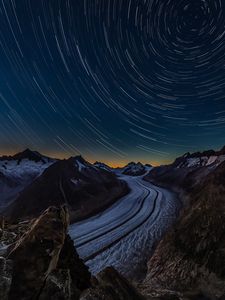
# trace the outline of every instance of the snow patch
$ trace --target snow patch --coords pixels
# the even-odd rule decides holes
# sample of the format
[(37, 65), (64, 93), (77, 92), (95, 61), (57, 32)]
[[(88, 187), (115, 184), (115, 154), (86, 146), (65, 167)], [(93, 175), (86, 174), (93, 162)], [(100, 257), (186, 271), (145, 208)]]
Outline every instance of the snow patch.
[(83, 171), (82, 170), (87, 168), (87, 166), (86, 166), (78, 160), (76, 160), (76, 163), (78, 167), (79, 172)]
[(41, 162), (43, 161), (38, 162), (32, 161), (28, 159), (23, 159), (18, 165), (18, 160), (14, 160), (6, 161), (8, 160), (2, 161), (0, 161), (0, 172), (4, 174), (5, 176), (10, 177), (21, 179), (23, 179), (24, 176), (32, 174), (36, 174), (36, 176), (40, 175), (43, 171), (51, 165), (54, 161), (52, 161), (47, 163)]
[(71, 179), (71, 181), (74, 185), (78, 186), (82, 181), (79, 179)]
[(218, 156), (214, 155), (208, 157), (207, 156), (188, 158), (181, 162), (177, 167), (178, 168), (184, 168), (203, 167), (216, 167), (225, 160), (225, 155)]

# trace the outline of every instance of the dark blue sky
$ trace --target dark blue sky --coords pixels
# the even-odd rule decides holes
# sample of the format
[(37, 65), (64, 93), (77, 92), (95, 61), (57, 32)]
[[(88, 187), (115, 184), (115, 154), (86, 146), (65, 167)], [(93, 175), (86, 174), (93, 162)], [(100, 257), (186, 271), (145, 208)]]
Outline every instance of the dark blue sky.
[(55, 156), (66, 157), (80, 153), (91, 161), (100, 160), (113, 164), (120, 164), (133, 160), (158, 163), (166, 162), (185, 152), (211, 148), (219, 148), (225, 143), (225, 4), (220, 0), (106, 0), (10, 0), (3, 0), (0, 5), (0, 153), (12, 153), (27, 147)]

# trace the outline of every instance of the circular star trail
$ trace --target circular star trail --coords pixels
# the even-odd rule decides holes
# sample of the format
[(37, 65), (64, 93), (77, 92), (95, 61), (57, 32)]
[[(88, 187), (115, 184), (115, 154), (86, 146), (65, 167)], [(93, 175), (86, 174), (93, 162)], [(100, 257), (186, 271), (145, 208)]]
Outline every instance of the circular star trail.
[(30, 147), (46, 153), (65, 156), (81, 153), (90, 160), (101, 160), (115, 164), (132, 160), (164, 162), (184, 152), (222, 146), (224, 142), (225, 121), (225, 4), (220, 0), (122, 0), (75, 0), (42, 0), (38, 1), (32, 0), (1, 0), (0, 8), (0, 151), (5, 152)]

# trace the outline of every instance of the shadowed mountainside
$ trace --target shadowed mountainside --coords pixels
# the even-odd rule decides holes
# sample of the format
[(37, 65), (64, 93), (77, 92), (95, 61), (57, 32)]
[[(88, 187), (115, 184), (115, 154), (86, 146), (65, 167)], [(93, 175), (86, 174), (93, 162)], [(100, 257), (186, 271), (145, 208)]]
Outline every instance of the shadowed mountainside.
[(187, 153), (182, 156), (177, 158), (172, 164), (156, 167), (151, 170), (145, 177), (145, 180), (149, 181), (158, 185), (164, 186), (179, 192), (183, 190), (184, 191), (189, 192), (196, 186), (210, 173), (214, 171), (225, 159), (225, 146), (221, 150), (217, 151), (211, 150), (202, 152), (198, 152), (191, 154)]
[[(148, 273), (146, 278), (142, 287), (144, 294), (150, 294), (155, 293), (161, 296), (169, 294), (176, 295), (180, 295), (184, 294), (188, 297), (195, 295), (202, 295), (203, 299), (224, 299), (225, 291), (225, 269), (224, 267), (225, 255), (225, 174), (225, 161), (218, 164), (213, 164), (210, 168), (206, 166), (198, 166), (194, 171), (192, 166), (188, 174), (186, 166), (184, 169), (184, 176), (174, 183), (175, 188), (184, 189), (187, 198), (189, 203), (184, 210), (173, 230), (169, 231), (159, 244), (153, 256), (148, 263)], [(159, 183), (166, 185), (171, 181), (171, 176), (177, 176), (181, 168), (176, 169), (179, 160), (172, 165), (165, 168), (164, 172), (162, 167), (146, 177), (146, 179), (157, 181), (159, 177)], [(189, 186), (186, 185), (189, 180)], [(198, 179), (196, 182), (196, 175)]]
[(128, 190), (126, 183), (118, 179), (113, 173), (94, 166), (85, 161), (82, 157), (77, 157), (66, 160), (57, 161), (48, 168), (19, 194), (18, 198), (8, 207), (4, 214), (14, 220), (18, 219), (37, 216), (52, 204), (57, 206), (66, 203), (70, 212), (71, 221), (77, 221), (96, 213), (104, 209), (114, 202), (118, 198), (126, 194)]

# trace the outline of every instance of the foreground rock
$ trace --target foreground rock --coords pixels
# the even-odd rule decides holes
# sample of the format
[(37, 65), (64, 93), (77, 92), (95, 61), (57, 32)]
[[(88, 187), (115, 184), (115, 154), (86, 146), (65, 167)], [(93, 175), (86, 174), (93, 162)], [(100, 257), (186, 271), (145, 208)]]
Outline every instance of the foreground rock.
[[(13, 262), (12, 281), (9, 294), (9, 299), (48, 299), (44, 297), (52, 292), (52, 288), (56, 291), (56, 295), (59, 294), (68, 300), (68, 296), (79, 295), (80, 291), (90, 285), (90, 275), (87, 269), (79, 259), (73, 248), (73, 245), (66, 233), (69, 223), (67, 210), (63, 208), (58, 209), (53, 207), (43, 213), (34, 223), (29, 231), (24, 234), (17, 242), (6, 258)], [(76, 260), (76, 265), (77, 275), (70, 268), (75, 267), (74, 262)], [(80, 282), (80, 277), (84, 279), (86, 283)]]
[(123, 300), (127, 299), (132, 300), (137, 300), (146, 299), (140, 295), (134, 287), (114, 269), (112, 267), (108, 267), (97, 275), (97, 285), (92, 288), (87, 290), (81, 295), (80, 300), (112, 300), (114, 299)]
[(67, 234), (67, 230), (69, 222), (69, 215), (67, 209), (64, 207), (59, 208), (51, 207), (44, 212), (41, 216), (30, 224), (30, 229), (22, 235), (15, 233), (16, 240), (11, 240), (12, 244), (8, 246), (8, 253), (0, 261), (0, 270), (1, 282), (0, 291), (1, 299), (51, 299), (54, 295), (54, 299), (78, 299), (83, 290), (91, 286), (90, 282), (91, 276), (87, 268), (79, 258), (75, 250), (72, 242)]
[(3, 257), (0, 257), (0, 299), (5, 300), (9, 299), (8, 298), (8, 295), (10, 290), (10, 286), (12, 281), (12, 261), (8, 260)]
[[(8, 225), (3, 229), (5, 238), (5, 243), (7, 243), (7, 236), (11, 237), (8, 246), (7, 252), (4, 256), (0, 258), (0, 300), (27, 300), (29, 299), (44, 300), (50, 299), (61, 300), (95, 299), (106, 300), (143, 299), (131, 284), (116, 272), (113, 268), (109, 268), (101, 272), (96, 278), (92, 277), (87, 268), (79, 257), (70, 238), (67, 233), (69, 221), (69, 214), (65, 207), (58, 208), (50, 207), (38, 218), (30, 223), (30, 227), (21, 223), (17, 226), (22, 229), (16, 231), (12, 239), (11, 235), (14, 225)], [(25, 227), (27, 231), (21, 235)]]

